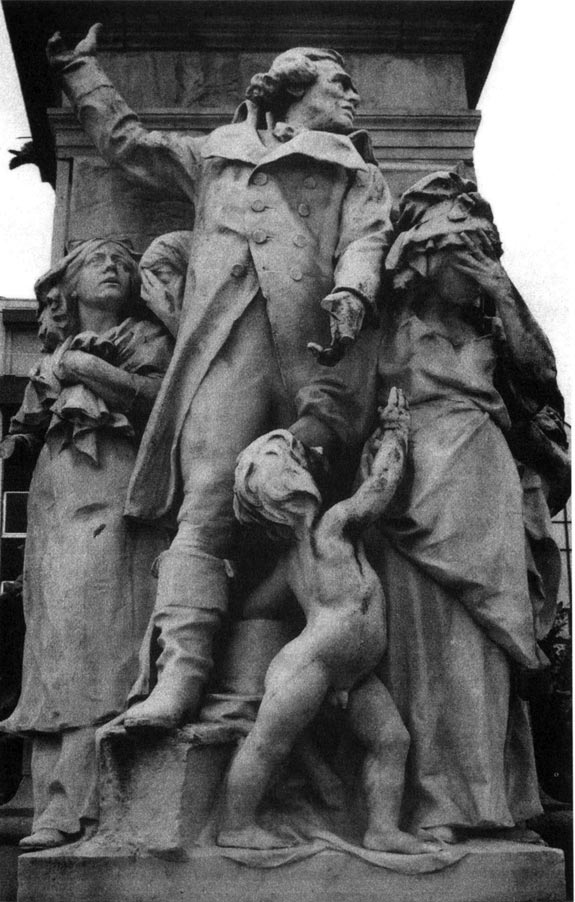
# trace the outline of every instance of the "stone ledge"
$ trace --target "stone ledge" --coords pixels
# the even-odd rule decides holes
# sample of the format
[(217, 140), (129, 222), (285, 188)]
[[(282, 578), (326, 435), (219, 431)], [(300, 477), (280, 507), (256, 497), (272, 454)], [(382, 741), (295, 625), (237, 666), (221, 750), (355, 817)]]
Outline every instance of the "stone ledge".
[(183, 861), (178, 862), (103, 852), (87, 843), (83, 855), (81, 846), (55, 852), (31, 853), (20, 857), (18, 902), (118, 902), (229, 902), (381, 902), (386, 899), (395, 902), (565, 902), (563, 852), (546, 847), (489, 840), (475, 840), (466, 843), (467, 857), (440, 872), (410, 876), (382, 869), (340, 852), (325, 851), (305, 860), (272, 869), (257, 869), (244, 866), (224, 858), (214, 849), (196, 849)]

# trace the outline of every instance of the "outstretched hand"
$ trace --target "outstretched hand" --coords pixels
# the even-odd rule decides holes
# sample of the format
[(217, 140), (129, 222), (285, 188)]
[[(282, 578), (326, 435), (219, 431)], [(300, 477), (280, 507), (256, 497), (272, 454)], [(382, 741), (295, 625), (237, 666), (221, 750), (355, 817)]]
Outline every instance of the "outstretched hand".
[(308, 350), (313, 354), (321, 365), (331, 367), (335, 365), (344, 358), (347, 348), (353, 343), (353, 339), (346, 337), (335, 337), (329, 347), (323, 347), (318, 343), (309, 342), (307, 345)]
[(57, 32), (49, 39), (46, 50), (47, 58), (52, 68), (56, 69), (60, 69), (80, 57), (84, 56), (95, 55), (98, 48), (98, 39), (103, 29), (102, 23), (95, 23), (89, 30), (85, 38), (82, 39), (73, 50), (67, 48), (64, 43), (61, 33)]
[(366, 313), (364, 302), (350, 292), (340, 290), (336, 290), (324, 298), (321, 303), (321, 307), (328, 312), (330, 319), (331, 345), (327, 347), (311, 342), (307, 346), (321, 365), (332, 367), (343, 359), (348, 348), (353, 344), (360, 332), (365, 318)]
[(499, 260), (493, 257), (489, 239), (479, 230), (473, 237), (463, 232), (459, 235), (465, 245), (465, 249), (457, 250), (452, 253), (451, 262), (453, 268), (474, 281), (487, 295), (496, 300), (512, 291), (512, 284)]

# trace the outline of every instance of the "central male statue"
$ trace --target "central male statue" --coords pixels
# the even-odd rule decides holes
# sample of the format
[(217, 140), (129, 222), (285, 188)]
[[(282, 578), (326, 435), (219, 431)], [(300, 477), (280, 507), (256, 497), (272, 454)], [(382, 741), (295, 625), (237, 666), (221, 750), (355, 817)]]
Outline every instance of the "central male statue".
[[(149, 698), (129, 709), (125, 726), (167, 728), (196, 711), (212, 664), (212, 640), (227, 608), (228, 591), (225, 560), (234, 557), (233, 481), (236, 456), (254, 439), (273, 428), (286, 427), (309, 448), (322, 448), (328, 461), (347, 448), (359, 447), (369, 432), (375, 404), (372, 394), (375, 330), (363, 330), (353, 345), (365, 313), (375, 310), (383, 260), (391, 235), (389, 190), (375, 162), (366, 132), (351, 130), (359, 96), (337, 52), (299, 47), (277, 56), (268, 73), (254, 76), (233, 122), (202, 138), (147, 131), (121, 98), (94, 58), (98, 25), (73, 51), (65, 50), (58, 34), (47, 47), (50, 61), (62, 74), (64, 87), (84, 127), (106, 159), (139, 184), (195, 205), (195, 222), (180, 330), (173, 360), (144, 437), (127, 504), (127, 514), (148, 520), (162, 517), (179, 505), (177, 534), (169, 550), (161, 557), (154, 625), (159, 632), (158, 682)], [(330, 319), (332, 344), (314, 356), (306, 347), (310, 341), (328, 344)], [(338, 365), (326, 370), (324, 361)], [(342, 344), (349, 346), (342, 360)]]

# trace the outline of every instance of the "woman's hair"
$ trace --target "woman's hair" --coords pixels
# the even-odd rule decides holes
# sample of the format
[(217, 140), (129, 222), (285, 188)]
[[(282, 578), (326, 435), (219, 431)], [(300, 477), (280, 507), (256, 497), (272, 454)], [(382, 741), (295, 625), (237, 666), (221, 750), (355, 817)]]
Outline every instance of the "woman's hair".
[(302, 480), (303, 464), (295, 452), (296, 443), (300, 444), (293, 434), (286, 430), (281, 429), (269, 433), (255, 440), (239, 455), (235, 474), (234, 497), (234, 512), (239, 522), (261, 525), (272, 539), (279, 541), (289, 540), (293, 535), (294, 522), (301, 510), (301, 501), (312, 498), (321, 506), (322, 499), (319, 490), (314, 484), (315, 491), (311, 490), (310, 479)]
[(101, 247), (110, 244), (121, 250), (130, 272), (128, 297), (121, 313), (122, 319), (131, 316), (141, 316), (141, 306), (138, 302), (139, 297), (140, 279), (136, 261), (129, 247), (124, 243), (112, 238), (90, 239), (79, 244), (36, 282), (35, 291), (39, 304), (38, 320), (39, 324), (38, 334), (44, 351), (51, 352), (68, 337), (77, 334), (80, 329), (76, 288), (77, 280), (83, 266), (92, 254)]
[(303, 96), (305, 92), (318, 79), (317, 61), (331, 60), (344, 68), (344, 59), (335, 50), (306, 47), (297, 47), (283, 53), (274, 59), (268, 72), (254, 75), (246, 91), (246, 97), (263, 110), (273, 112), (276, 118), (281, 118), (292, 104)]

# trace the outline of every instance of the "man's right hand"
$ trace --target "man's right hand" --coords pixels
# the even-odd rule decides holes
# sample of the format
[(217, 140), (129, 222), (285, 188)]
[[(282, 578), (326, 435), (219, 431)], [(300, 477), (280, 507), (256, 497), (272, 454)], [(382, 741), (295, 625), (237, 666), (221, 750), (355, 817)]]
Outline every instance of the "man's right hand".
[(84, 56), (95, 55), (98, 48), (98, 39), (103, 29), (102, 23), (96, 23), (89, 30), (85, 38), (78, 43), (74, 50), (66, 49), (60, 32), (56, 32), (50, 39), (47, 45), (46, 52), (48, 61), (51, 67), (56, 70), (60, 70), (76, 59)]

